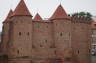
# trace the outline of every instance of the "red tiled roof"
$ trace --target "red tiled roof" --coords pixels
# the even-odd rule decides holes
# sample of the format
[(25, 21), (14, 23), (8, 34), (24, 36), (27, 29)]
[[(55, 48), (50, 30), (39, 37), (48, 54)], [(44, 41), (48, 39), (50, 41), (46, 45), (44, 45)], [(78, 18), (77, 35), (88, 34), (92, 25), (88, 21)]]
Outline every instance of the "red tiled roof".
[(39, 14), (37, 13), (34, 19), (36, 21), (42, 21), (43, 20)]
[(54, 19), (61, 18), (69, 18), (69, 17), (62, 6), (63, 5), (59, 5), (58, 7), (50, 19)]
[(32, 16), (29, 11), (24, 1), (25, 0), (21, 0), (17, 7), (16, 8), (13, 14), (13, 16), (20, 15)]
[(13, 12), (14, 11), (10, 10), (7, 17), (4, 22), (6, 22), (10, 21), (11, 15), (12, 17)]

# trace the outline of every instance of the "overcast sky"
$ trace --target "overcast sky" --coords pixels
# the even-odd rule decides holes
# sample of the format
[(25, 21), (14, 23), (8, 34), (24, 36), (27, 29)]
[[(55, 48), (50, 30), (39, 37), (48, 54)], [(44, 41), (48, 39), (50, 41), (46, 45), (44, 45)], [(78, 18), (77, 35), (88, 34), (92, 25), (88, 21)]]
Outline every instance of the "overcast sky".
[[(78, 12), (82, 11), (89, 12), (93, 15), (96, 16), (96, 0), (61, 0), (63, 1), (59, 0), (23, 0), (25, 1), (28, 8), (32, 15), (35, 16), (35, 15), (38, 11), (40, 15), (44, 18), (49, 18), (53, 13), (57, 7), (60, 3), (60, 1), (62, 5), (68, 14), (71, 13)], [(0, 3), (0, 32), (2, 29), (2, 23), (6, 17), (10, 9), (14, 10), (19, 2), (21, 0), (1, 0)]]

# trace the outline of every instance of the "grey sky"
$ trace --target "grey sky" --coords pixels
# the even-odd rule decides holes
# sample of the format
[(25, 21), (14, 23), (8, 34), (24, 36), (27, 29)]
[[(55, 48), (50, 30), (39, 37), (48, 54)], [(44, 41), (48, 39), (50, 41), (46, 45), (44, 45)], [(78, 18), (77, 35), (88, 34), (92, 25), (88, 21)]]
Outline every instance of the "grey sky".
[[(29, 8), (30, 11), (33, 16), (34, 16), (38, 11), (40, 15), (44, 18), (49, 18), (53, 13), (57, 7), (60, 3), (61, 0), (25, 0), (26, 3), (28, 8)], [(86, 11), (92, 13), (95, 17), (96, 15), (96, 0), (62, 0), (61, 5), (62, 3), (62, 5), (66, 11), (68, 13), (72, 13), (82, 11)], [(17, 5), (20, 0), (1, 0), (0, 3), (0, 32), (2, 28), (2, 22), (6, 17), (10, 9), (14, 10), (15, 9)]]

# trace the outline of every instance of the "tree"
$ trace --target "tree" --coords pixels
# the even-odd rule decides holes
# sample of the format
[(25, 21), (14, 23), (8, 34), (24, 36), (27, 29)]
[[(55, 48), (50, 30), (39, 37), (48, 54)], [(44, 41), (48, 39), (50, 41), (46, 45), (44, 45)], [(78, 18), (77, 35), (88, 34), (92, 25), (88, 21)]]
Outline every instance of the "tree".
[(92, 16), (88, 11), (86, 14), (86, 17), (91, 18)]
[(80, 12), (78, 13), (73, 13), (72, 16), (79, 16), (89, 18), (93, 17), (92, 16), (92, 14), (88, 12)]

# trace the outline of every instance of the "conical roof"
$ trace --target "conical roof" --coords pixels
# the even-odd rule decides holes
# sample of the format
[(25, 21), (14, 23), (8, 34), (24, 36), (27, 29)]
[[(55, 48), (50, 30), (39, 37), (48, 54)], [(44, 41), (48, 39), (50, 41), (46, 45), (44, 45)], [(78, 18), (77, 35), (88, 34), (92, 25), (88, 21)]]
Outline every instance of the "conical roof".
[(59, 5), (58, 7), (50, 19), (54, 19), (63, 18), (69, 18), (67, 14), (62, 6), (63, 5)]
[(7, 17), (4, 22), (9, 22), (13, 13), (13, 12), (14, 11), (10, 10)]
[(34, 19), (35, 21), (39, 21), (43, 20), (39, 14), (37, 13)]
[(31, 16), (31, 15), (24, 1), (25, 0), (21, 0), (19, 4), (17, 6), (13, 14), (13, 16), (22, 15)]

